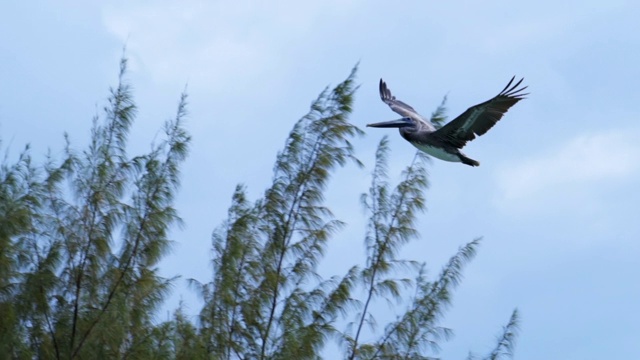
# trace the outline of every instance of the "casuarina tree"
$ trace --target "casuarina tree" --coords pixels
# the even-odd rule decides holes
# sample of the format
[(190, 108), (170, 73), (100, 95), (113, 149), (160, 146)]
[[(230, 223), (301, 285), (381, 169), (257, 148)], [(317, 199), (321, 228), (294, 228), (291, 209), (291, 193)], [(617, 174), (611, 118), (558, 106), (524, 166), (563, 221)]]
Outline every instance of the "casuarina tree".
[[(370, 188), (360, 198), (369, 220), (361, 236), (365, 251), (344, 273), (325, 279), (318, 272), (326, 252), (347, 224), (334, 216), (324, 197), (331, 178), (342, 166), (364, 166), (357, 158), (351, 141), (364, 133), (349, 120), (356, 91), (356, 67), (344, 81), (321, 92), (306, 115), (296, 122), (275, 160), (271, 183), (258, 199), (249, 199), (244, 185), (236, 186), (226, 218), (212, 233), (212, 277), (206, 281), (188, 280), (205, 302), (196, 317), (189, 316), (181, 305), (167, 321), (157, 322), (157, 313), (177, 278), (162, 278), (158, 273), (158, 262), (170, 252), (169, 230), (182, 223), (173, 205), (180, 185), (180, 171), (191, 142), (184, 123), (187, 112), (187, 95), (179, 97), (176, 114), (164, 124), (164, 137), (143, 155), (128, 154), (128, 134), (138, 112), (126, 76), (126, 60), (121, 60), (119, 83), (111, 90), (107, 106), (94, 119), (87, 147), (78, 150), (65, 135), (66, 145), (60, 156), (48, 155), (42, 164), (37, 164), (28, 146), (13, 163), (7, 155), (0, 169), (0, 353), (11, 359), (314, 359), (341, 357), (347, 359), (431, 359), (438, 355), (439, 344), (450, 339), (452, 333), (443, 320), (466, 264), (474, 257), (481, 239), (476, 239), (461, 247), (434, 277), (427, 276), (426, 265), (418, 259), (404, 259), (399, 256), (402, 247), (420, 236), (417, 223), (425, 208), (428, 183), (426, 155), (418, 152), (405, 168), (397, 185), (388, 177), (388, 139), (382, 138), (376, 150)], [(519, 320), (515, 310), (498, 338), (494, 350), (484, 357), (469, 354), (469, 359), (501, 359), (512, 355)], [(383, 303), (392, 300), (400, 312), (400, 316), (373, 328)], [(445, 121), (445, 100), (432, 115), (436, 124)], [(336, 344), (342, 355), (332, 355), (329, 343)]]

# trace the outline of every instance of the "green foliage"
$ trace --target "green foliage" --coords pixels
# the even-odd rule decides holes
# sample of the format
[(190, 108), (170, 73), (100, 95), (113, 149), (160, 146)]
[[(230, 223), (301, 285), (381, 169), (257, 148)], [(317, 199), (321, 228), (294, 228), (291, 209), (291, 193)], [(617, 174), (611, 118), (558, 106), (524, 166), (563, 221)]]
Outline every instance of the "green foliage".
[(154, 331), (153, 314), (169, 292), (172, 279), (164, 279), (157, 275), (157, 263), (169, 248), (168, 229), (179, 220), (172, 206), (179, 183), (179, 168), (186, 156), (190, 139), (182, 127), (186, 111), (186, 94), (181, 97), (176, 118), (165, 123), (166, 138), (145, 155), (129, 157), (126, 151), (128, 133), (136, 115), (136, 108), (126, 78), (126, 60), (121, 61), (118, 87), (112, 89), (103, 119), (95, 116), (88, 148), (77, 153), (67, 141), (64, 158), (58, 162), (50, 156), (43, 167), (33, 167), (27, 149), (14, 166), (2, 166), (0, 191), (1, 203), (0, 213), (2, 252), (0, 256), (1, 288), (0, 310), (3, 321), (0, 337), (0, 347), (13, 358), (149, 358)]
[[(434, 279), (426, 277), (426, 264), (398, 257), (403, 246), (420, 236), (415, 226), (425, 206), (425, 193), (428, 186), (425, 155), (418, 152), (394, 187), (388, 180), (388, 140), (383, 137), (377, 149), (370, 190), (360, 198), (369, 218), (364, 237), (365, 251), (361, 266), (353, 265), (345, 274), (324, 279), (316, 272), (330, 241), (344, 225), (325, 204), (324, 195), (333, 172), (350, 162), (362, 167), (350, 142), (363, 132), (349, 122), (355, 91), (355, 67), (345, 81), (323, 91), (293, 128), (275, 162), (271, 184), (257, 201), (248, 200), (245, 187), (239, 184), (233, 193), (226, 220), (212, 233), (213, 275), (209, 282), (188, 281), (205, 302), (194, 322), (180, 306), (166, 322), (153, 321), (156, 311), (169, 294), (175, 278), (160, 278), (157, 265), (170, 249), (169, 230), (181, 221), (172, 205), (180, 184), (180, 168), (188, 152), (190, 137), (184, 129), (187, 98), (182, 94), (175, 117), (164, 124), (164, 139), (140, 156), (127, 155), (128, 135), (138, 113), (126, 77), (126, 60), (121, 60), (118, 86), (112, 89), (103, 116), (95, 116), (88, 147), (82, 150), (74, 149), (65, 135), (66, 147), (61, 160), (49, 155), (43, 166), (33, 165), (28, 146), (13, 165), (6, 158), (0, 167), (0, 351), (8, 358), (70, 359), (81, 358), (186, 359), (320, 359), (329, 341), (338, 341), (347, 359), (430, 359), (453, 332), (441, 324), (465, 265), (476, 255), (479, 238), (460, 248)], [(518, 315), (515, 311), (486, 360), (511, 357), (517, 333)], [(375, 325), (377, 302), (393, 302), (402, 314), (379, 330)], [(437, 124), (444, 122), (446, 97), (431, 118)]]
[[(424, 154), (418, 152), (403, 173), (401, 182), (394, 187), (389, 184), (387, 174), (388, 142), (385, 136), (379, 144), (369, 192), (361, 197), (369, 216), (365, 238), (366, 252), (365, 267), (352, 266), (345, 275), (321, 279), (315, 271), (329, 240), (344, 224), (335, 218), (324, 204), (323, 193), (332, 170), (350, 159), (359, 165), (349, 140), (362, 132), (346, 122), (352, 104), (354, 70), (346, 80), (330, 91), (325, 90), (312, 105), (310, 112), (295, 125), (276, 161), (273, 182), (262, 198), (252, 202), (247, 199), (245, 188), (239, 185), (233, 194), (227, 220), (213, 233), (213, 278), (208, 284), (190, 281), (203, 297), (205, 305), (200, 314), (200, 330), (207, 342), (209, 357), (219, 359), (319, 359), (328, 339), (336, 339), (344, 345), (346, 359), (425, 359), (438, 350), (438, 343), (448, 340), (453, 331), (438, 324), (451, 300), (451, 293), (459, 283), (464, 265), (473, 258), (480, 240), (476, 239), (463, 247), (449, 261), (435, 280), (428, 281), (425, 274), (426, 265), (398, 258), (401, 247), (419, 236), (416, 229), (417, 215), (425, 209), (425, 192), (428, 186)], [(407, 307), (403, 315), (386, 326), (382, 334), (365, 334), (364, 328), (376, 328), (372, 305), (379, 300), (395, 301)], [(433, 116), (437, 122), (445, 119), (445, 99)], [(398, 279), (400, 273), (414, 275)], [(412, 292), (416, 295), (409, 300), (406, 294)], [(349, 325), (343, 330), (343, 323), (350, 320)], [(362, 341), (373, 335), (374, 341)], [(358, 298), (361, 290), (365, 298)]]
[(446, 104), (447, 100), (447, 96), (444, 96), (443, 99), (439, 105), (436, 109), (432, 114), (430, 119), (431, 123), (433, 123), (437, 130), (443, 126), (447, 123), (447, 118), (446, 114), (447, 110)]
[[(495, 347), (489, 354), (482, 358), (482, 360), (499, 360), (513, 357), (513, 352), (515, 348), (515, 342), (518, 334), (519, 326), (519, 314), (517, 309), (513, 311), (509, 321), (498, 338), (497, 337), (497, 342)], [(474, 360), (478, 358), (472, 354), (470, 354), (467, 359), (470, 360)]]
[(365, 322), (372, 324), (368, 316), (369, 307), (372, 301), (379, 297), (390, 296), (398, 301), (401, 297), (401, 289), (411, 284), (409, 279), (395, 279), (391, 277), (403, 266), (412, 266), (416, 264), (397, 259), (397, 254), (401, 246), (417, 236), (417, 232), (414, 226), (416, 218), (416, 212), (424, 210), (425, 205), (423, 192), (427, 186), (426, 170), (424, 166), (424, 154), (417, 152), (412, 162), (403, 173), (403, 179), (392, 191), (387, 181), (387, 172), (388, 142), (385, 136), (380, 143), (376, 155), (376, 164), (374, 169), (372, 182), (368, 195), (363, 193), (362, 200), (365, 207), (370, 213), (369, 223), (365, 240), (367, 247), (367, 254), (366, 267), (361, 271), (360, 280), (366, 291), (366, 298), (363, 309), (357, 321), (357, 328), (354, 337), (346, 336), (345, 340), (349, 345), (350, 359), (358, 358), (372, 349), (370, 344), (359, 345), (359, 341)]
[(330, 91), (326, 88), (311, 106), (310, 112), (296, 123), (276, 161), (272, 185), (266, 190), (263, 198), (251, 204), (247, 201), (243, 187), (239, 186), (234, 194), (227, 222), (214, 233), (214, 277), (211, 283), (205, 285), (192, 282), (199, 289), (206, 303), (200, 317), (201, 327), (209, 342), (208, 348), (214, 358), (253, 358), (296, 359), (317, 358), (327, 338), (337, 332), (333, 325), (343, 304), (347, 302), (351, 278), (320, 281), (315, 269), (326, 248), (328, 239), (343, 226), (323, 203), (323, 194), (332, 171), (335, 167), (344, 165), (350, 160), (360, 164), (354, 156), (350, 138), (362, 132), (346, 120), (353, 102), (355, 68), (349, 77)]

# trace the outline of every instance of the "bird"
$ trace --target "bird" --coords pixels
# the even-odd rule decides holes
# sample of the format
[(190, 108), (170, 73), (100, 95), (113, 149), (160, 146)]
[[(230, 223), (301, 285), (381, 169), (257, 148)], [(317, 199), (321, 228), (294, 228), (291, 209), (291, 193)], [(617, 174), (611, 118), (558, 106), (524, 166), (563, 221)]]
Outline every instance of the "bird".
[(512, 85), (515, 79), (515, 75), (500, 93), (489, 100), (471, 107), (454, 119), (438, 129), (429, 119), (421, 115), (411, 106), (397, 99), (391, 92), (384, 81), (380, 78), (379, 89), (381, 100), (391, 108), (390, 109), (403, 117), (399, 119), (390, 121), (367, 124), (366, 127), (383, 128), (399, 128), (400, 135), (419, 150), (439, 159), (451, 162), (459, 162), (473, 167), (480, 166), (479, 162), (466, 156), (461, 150), (468, 142), (485, 133), (495, 125), (513, 105), (526, 97), (530, 93), (522, 93), (529, 86), (519, 87), (524, 78)]

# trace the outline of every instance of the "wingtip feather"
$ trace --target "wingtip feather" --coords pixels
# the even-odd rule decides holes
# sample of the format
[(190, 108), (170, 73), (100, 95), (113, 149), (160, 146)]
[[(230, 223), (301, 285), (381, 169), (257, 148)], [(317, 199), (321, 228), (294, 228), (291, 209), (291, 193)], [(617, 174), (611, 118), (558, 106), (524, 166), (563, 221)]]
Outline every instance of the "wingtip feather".
[(515, 74), (509, 82), (505, 88), (500, 92), (498, 96), (505, 96), (520, 99), (525, 98), (523, 97), (527, 95), (530, 93), (522, 94), (520, 93), (529, 87), (525, 86), (521, 88), (518, 88), (522, 83), (524, 81), (524, 77), (519, 80), (518, 82), (511, 86), (515, 78)]
[(510, 86), (515, 78), (515, 75), (514, 75), (509, 82), (499, 94), (501, 94), (505, 93), (505, 92)]

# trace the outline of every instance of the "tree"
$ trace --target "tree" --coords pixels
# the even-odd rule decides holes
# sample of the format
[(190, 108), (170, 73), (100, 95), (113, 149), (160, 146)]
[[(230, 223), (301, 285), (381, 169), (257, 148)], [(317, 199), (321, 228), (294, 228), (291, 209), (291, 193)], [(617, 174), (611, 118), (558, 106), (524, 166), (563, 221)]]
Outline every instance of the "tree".
[[(358, 165), (350, 139), (363, 133), (348, 121), (355, 90), (354, 81), (356, 67), (349, 77), (330, 91), (326, 88), (313, 103), (309, 113), (296, 123), (276, 161), (272, 183), (261, 198), (252, 203), (247, 199), (244, 187), (240, 184), (233, 194), (227, 220), (213, 233), (213, 279), (205, 284), (190, 280), (206, 302), (200, 314), (200, 330), (206, 342), (209, 357), (219, 359), (318, 359), (328, 338), (340, 339), (347, 359), (423, 359), (451, 334), (451, 330), (438, 325), (446, 307), (450, 304), (450, 294), (461, 279), (463, 267), (475, 254), (480, 238), (464, 246), (454, 255), (435, 280), (428, 282), (424, 270), (426, 265), (396, 258), (399, 248), (419, 235), (415, 227), (418, 213), (424, 209), (427, 180), (424, 154), (418, 152), (403, 174), (403, 180), (393, 188), (387, 182), (387, 141), (384, 137), (378, 147), (371, 188), (361, 199), (370, 216), (365, 238), (367, 250), (365, 268), (354, 266), (342, 276), (324, 280), (315, 272), (329, 241), (344, 224), (333, 216), (329, 208), (325, 206), (323, 194), (334, 169), (351, 161)], [(376, 341), (363, 342), (363, 328), (374, 321), (370, 305), (375, 301), (389, 296), (398, 301), (405, 300), (406, 310), (403, 316), (388, 325)], [(489, 358), (498, 358), (512, 348), (517, 320), (514, 311), (508, 334)], [(393, 278), (403, 268), (415, 270), (415, 280)], [(445, 101), (433, 114), (435, 123), (444, 121)], [(345, 318), (354, 320), (347, 329), (341, 329), (338, 324)], [(357, 298), (358, 290), (364, 290), (364, 299)], [(416, 295), (406, 300), (411, 287)]]
[[(158, 275), (157, 263), (169, 250), (168, 230), (181, 222), (172, 204), (179, 186), (180, 167), (187, 154), (190, 137), (184, 129), (187, 95), (181, 95), (176, 116), (164, 124), (165, 138), (146, 154), (131, 157), (127, 153), (127, 135), (137, 112), (126, 77), (126, 60), (121, 60), (118, 86), (112, 90), (103, 116), (95, 116), (88, 148), (77, 152), (68, 141), (61, 161), (48, 156), (43, 166), (34, 165), (28, 146), (13, 165), (5, 158), (0, 175), (0, 352), (14, 358), (65, 359), (90, 358), (167, 359), (320, 359), (328, 341), (337, 340), (346, 359), (430, 359), (453, 332), (440, 324), (465, 266), (474, 256), (481, 239), (475, 239), (458, 250), (434, 280), (426, 276), (426, 265), (397, 257), (402, 246), (420, 236), (415, 224), (425, 205), (425, 194), (428, 186), (425, 155), (418, 152), (394, 187), (387, 178), (388, 143), (385, 136), (378, 146), (370, 189), (361, 199), (370, 220), (363, 236), (366, 247), (362, 265), (354, 265), (344, 274), (324, 280), (316, 270), (327, 248), (345, 223), (335, 218), (323, 198), (333, 172), (349, 163), (361, 166), (350, 140), (364, 133), (348, 121), (356, 89), (354, 68), (348, 78), (333, 88), (324, 90), (293, 128), (275, 162), (272, 183), (258, 200), (249, 201), (244, 185), (236, 186), (226, 220), (213, 232), (213, 275), (209, 282), (189, 281), (205, 301), (196, 323), (190, 321), (180, 306), (170, 320), (156, 324), (154, 316), (176, 278), (166, 279)], [(512, 354), (519, 319), (515, 311), (487, 359), (500, 359)], [(379, 332), (368, 330), (375, 321), (375, 302), (392, 299), (405, 310)], [(445, 121), (445, 100), (432, 115), (435, 122)]]
[(50, 156), (43, 167), (34, 167), (27, 149), (14, 166), (2, 166), (0, 175), (3, 180), (0, 188), (1, 206), (0, 214), (2, 251), (0, 255), (1, 288), (0, 309), (3, 320), (0, 349), (13, 358), (149, 358), (155, 349), (149, 346), (154, 327), (152, 322), (154, 311), (168, 293), (172, 279), (164, 279), (157, 275), (157, 263), (170, 247), (167, 232), (179, 219), (172, 205), (179, 183), (179, 167), (185, 158), (190, 138), (182, 126), (186, 112), (186, 95), (182, 95), (175, 118), (165, 123), (166, 138), (144, 155), (129, 157), (126, 150), (127, 135), (137, 113), (125, 75), (127, 62), (122, 59), (118, 86), (112, 90), (103, 118), (95, 117), (88, 148), (81, 152), (75, 152), (68, 140), (63, 160), (57, 163)]

